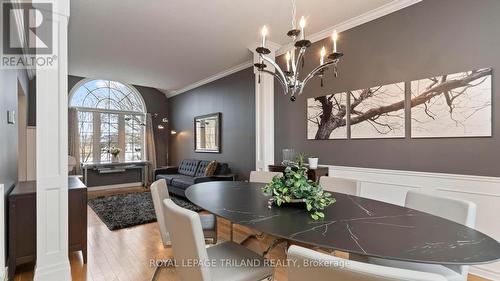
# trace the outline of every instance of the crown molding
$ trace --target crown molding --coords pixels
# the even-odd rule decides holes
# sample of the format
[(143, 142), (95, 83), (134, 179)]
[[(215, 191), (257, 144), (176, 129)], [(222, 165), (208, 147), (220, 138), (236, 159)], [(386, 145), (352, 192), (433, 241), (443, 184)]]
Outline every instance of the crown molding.
[(240, 64), (221, 72), (189, 85), (183, 88), (176, 90), (171, 91), (159, 90), (161, 91), (169, 98), (183, 93), (195, 88), (222, 78), (229, 75), (237, 72), (252, 66), (253, 65), (253, 61), (252, 60), (248, 60), (243, 63)]
[[(313, 43), (329, 37), (330, 37), (334, 29), (339, 33), (353, 28), (374, 20), (395, 12), (420, 2), (423, 0), (393, 0), (393, 1), (362, 14), (330, 27), (318, 32), (311, 35), (306, 38)], [(276, 56), (282, 55), (294, 48), (292, 41), (291, 43), (285, 45), (276, 52)]]
[[(393, 0), (393, 1), (355, 17), (311, 35), (307, 38), (313, 43), (319, 41), (330, 36), (334, 29), (340, 32), (348, 30), (379, 18), (420, 2), (423, 0)], [(164, 93), (169, 98), (203, 85), (219, 79), (244, 69), (253, 65), (253, 60), (248, 61), (233, 67), (214, 75), (177, 90), (169, 91), (158, 89)], [(282, 55), (293, 48), (293, 42), (282, 46), (276, 43), (268, 41), (269, 46), (277, 49), (275, 56)], [(251, 44), (251, 46), (248, 47), (252, 52), (255, 46)]]

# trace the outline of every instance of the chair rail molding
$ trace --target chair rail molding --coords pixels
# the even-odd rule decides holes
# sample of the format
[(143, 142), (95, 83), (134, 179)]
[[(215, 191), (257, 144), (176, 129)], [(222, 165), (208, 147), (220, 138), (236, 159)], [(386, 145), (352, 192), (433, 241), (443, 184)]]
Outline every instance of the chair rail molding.
[(52, 23), (54, 42), (53, 47), (54, 53), (57, 57), (56, 66), (52, 68), (37, 68), (36, 73), (37, 79), (36, 83), (37, 93), (36, 168), (37, 189), (36, 198), (36, 218), (37, 222), (36, 229), (37, 234), (36, 241), (37, 254), (34, 281), (50, 281), (55, 280), (62, 281), (71, 280), (71, 274), (68, 253), (68, 168), (67, 164), (68, 144), (68, 125), (67, 112), (68, 108), (67, 79), (68, 69), (67, 50), (69, 10), (70, 0), (52, 0), (51, 19), (44, 18)]
[[(268, 165), (274, 164), (274, 76), (265, 73), (261, 73), (254, 69), (255, 79), (255, 98), (256, 138), (256, 171), (268, 171)], [(271, 50), (269, 57), (275, 59), (275, 53), (280, 47), (280, 45), (272, 42), (267, 41), (266, 47)], [(260, 56), (255, 50), (259, 45), (255, 44), (248, 47), (248, 48), (253, 54), (253, 62), (256, 63), (260, 62)], [(274, 72), (275, 68), (268, 64), (266, 70)]]
[[(321, 165), (329, 168), (329, 176), (348, 179), (357, 181), (357, 195), (403, 206), (407, 190), (418, 189), (431, 192), (450, 197), (471, 201), (477, 204), (477, 212), (476, 229), (500, 241), (500, 226), (497, 222), (498, 206), (500, 206), (500, 177), (493, 177), (438, 173), (407, 171), (343, 166)], [(472, 274), (493, 280), (500, 280), (500, 262), (489, 264), (472, 266), (470, 270)]]

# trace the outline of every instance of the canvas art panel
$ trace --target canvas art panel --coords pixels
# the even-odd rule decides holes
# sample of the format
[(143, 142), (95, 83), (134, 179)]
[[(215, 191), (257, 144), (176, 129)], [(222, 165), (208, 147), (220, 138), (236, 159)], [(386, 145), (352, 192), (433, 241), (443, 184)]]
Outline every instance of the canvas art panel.
[(309, 140), (342, 139), (347, 139), (347, 117), (346, 113), (347, 107), (347, 94), (345, 93), (337, 93), (314, 98), (309, 98), (307, 101), (307, 136)]
[(492, 68), (485, 68), (476, 70), (456, 73), (412, 81), (411, 86), (412, 107), (411, 112), (411, 130), (412, 138), (466, 137), (488, 137), (492, 135), (492, 82), (491, 78)]
[(397, 83), (362, 89), (348, 92), (350, 100), (350, 116), (351, 138), (355, 139), (362, 138), (405, 138), (405, 87), (404, 82)]

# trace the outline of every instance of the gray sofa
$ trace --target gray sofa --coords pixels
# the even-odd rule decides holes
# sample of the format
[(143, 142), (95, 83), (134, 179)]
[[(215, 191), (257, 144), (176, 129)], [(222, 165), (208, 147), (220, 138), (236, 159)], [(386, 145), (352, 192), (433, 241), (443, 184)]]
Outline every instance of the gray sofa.
[(178, 167), (169, 167), (156, 169), (154, 174), (156, 180), (165, 179), (169, 189), (169, 193), (180, 196), (185, 197), (185, 191), (189, 186), (198, 183), (213, 181), (234, 181), (234, 175), (230, 174), (230, 170), (228, 164), (224, 163), (217, 163), (217, 167), (213, 176), (205, 176), (205, 171), (208, 165), (211, 161), (188, 159), (184, 159)]

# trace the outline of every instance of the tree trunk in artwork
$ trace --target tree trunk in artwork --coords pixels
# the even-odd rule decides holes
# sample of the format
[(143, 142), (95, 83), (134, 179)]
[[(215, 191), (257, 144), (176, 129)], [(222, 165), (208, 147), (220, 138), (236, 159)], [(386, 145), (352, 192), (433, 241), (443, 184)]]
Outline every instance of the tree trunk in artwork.
[[(341, 127), (346, 125), (346, 118), (345, 120), (346, 112), (346, 106), (342, 105), (335, 100), (334, 95), (329, 96), (324, 96), (316, 98), (315, 100), (320, 102), (323, 110), (318, 123), (318, 130), (315, 137), (317, 139), (328, 139), (331, 134), (336, 128)], [(334, 101), (336, 105), (338, 110), (337, 114), (333, 114)]]

